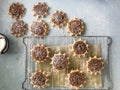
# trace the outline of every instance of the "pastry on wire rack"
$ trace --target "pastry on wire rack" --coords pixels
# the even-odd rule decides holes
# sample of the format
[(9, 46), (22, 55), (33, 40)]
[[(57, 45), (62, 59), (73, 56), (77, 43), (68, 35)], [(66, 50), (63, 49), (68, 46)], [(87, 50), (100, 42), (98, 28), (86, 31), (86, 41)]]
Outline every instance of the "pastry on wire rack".
[(38, 71), (37, 71), (33, 73), (32, 74), (30, 78), (31, 82), (31, 83), (33, 86), (34, 87), (40, 89), (41, 88), (45, 88), (48, 84), (47, 85), (49, 78), (48, 80), (49, 76), (45, 71), (40, 70)]
[(85, 30), (85, 25), (83, 21), (81, 19), (75, 18), (76, 19), (72, 19), (67, 25), (68, 31), (69, 32), (71, 36), (78, 36), (82, 34)]
[(102, 59), (100, 58), (102, 57), (99, 58), (96, 56), (92, 57), (90, 57), (88, 61), (86, 63), (87, 71), (91, 73), (89, 74), (98, 75), (96, 74), (101, 74), (101, 72), (104, 68), (104, 63)]
[(31, 26), (31, 31), (33, 36), (34, 35), (36, 37), (41, 37), (42, 38), (48, 34), (49, 28), (48, 24), (43, 20), (39, 21), (34, 21)]
[(36, 61), (37, 63), (46, 62), (44, 61), (48, 60), (50, 53), (47, 47), (43, 45), (39, 44), (38, 44), (34, 46), (33, 47), (31, 50), (31, 55), (34, 61)]
[(46, 17), (48, 14), (49, 8), (45, 2), (40, 2), (38, 3), (33, 6), (32, 12), (33, 10), (33, 15), (38, 17), (38, 19)]
[(59, 54), (54, 54), (53, 58), (52, 56), (52, 60), (51, 64), (52, 64), (54, 69), (58, 70), (62, 70), (66, 69), (69, 65), (70, 61), (69, 63), (69, 56), (68, 58), (64, 52), (64, 54), (58, 53)]
[(12, 24), (11, 33), (17, 37), (23, 36), (26, 32), (28, 29), (27, 24), (22, 20), (18, 20), (16, 21)]
[(50, 20), (50, 21), (52, 25), (57, 27), (60, 28), (66, 25), (68, 21), (68, 19), (66, 13), (65, 13), (61, 11), (57, 11), (51, 15)]
[(75, 70), (71, 70), (71, 72), (67, 74), (67, 77), (66, 78), (71, 87), (77, 89), (81, 87), (83, 87), (87, 80), (86, 73), (82, 72), (84, 71)]
[(25, 7), (23, 6), (24, 5), (18, 2), (16, 3), (12, 3), (9, 8), (9, 16), (10, 14), (12, 18), (19, 19), (23, 17), (25, 13)]
[(80, 40), (74, 41), (74, 43), (72, 45), (72, 50), (70, 51), (73, 51), (75, 57), (77, 55), (80, 56), (84, 56), (88, 53), (89, 47), (87, 43), (86, 44), (86, 40), (78, 39)]

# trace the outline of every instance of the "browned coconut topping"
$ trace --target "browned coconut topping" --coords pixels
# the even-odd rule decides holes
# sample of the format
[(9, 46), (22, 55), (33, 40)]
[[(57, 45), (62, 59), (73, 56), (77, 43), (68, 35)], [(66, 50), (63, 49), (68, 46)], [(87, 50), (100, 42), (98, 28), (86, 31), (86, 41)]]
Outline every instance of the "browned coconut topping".
[(74, 43), (76, 44), (73, 45), (74, 52), (77, 54), (84, 54), (87, 50), (87, 48), (86, 44), (82, 41), (78, 41)]
[(51, 22), (53, 25), (54, 26), (62, 27), (67, 24), (68, 19), (65, 13), (61, 11), (56, 11), (56, 12), (52, 14), (51, 18)]
[(95, 59), (91, 59), (88, 64), (88, 66), (89, 70), (93, 72), (100, 71), (102, 69), (103, 65), (103, 61), (101, 60), (96, 59), (98, 58), (93, 58)]
[(47, 59), (48, 53), (47, 49), (43, 46), (39, 45), (40, 46), (34, 46), (34, 47), (31, 52), (32, 56), (36, 61), (41, 62), (45, 61)]
[(18, 3), (12, 3), (9, 8), (9, 13), (12, 17), (13, 18), (17, 19), (22, 18), (25, 13), (25, 9), (23, 5), (17, 2)]
[(20, 36), (24, 35), (28, 28), (27, 29), (27, 24), (22, 20), (17, 20), (17, 21), (13, 23), (11, 30), (12, 34), (16, 36)]
[(41, 72), (37, 72), (31, 77), (31, 81), (33, 85), (40, 88), (44, 86), (46, 83), (47, 78), (46, 75), (45, 75)]
[(48, 33), (49, 29), (48, 25), (45, 21), (41, 20), (43, 21), (37, 21), (32, 23), (31, 27), (31, 31), (33, 35), (39, 37), (43, 37)]
[(86, 80), (86, 74), (82, 72), (77, 71), (73, 71), (75, 72), (70, 73), (69, 81), (72, 86), (74, 86), (78, 87), (82, 85), (83, 85)]
[(68, 27), (69, 31), (73, 36), (76, 35), (81, 35), (81, 34), (85, 29), (85, 25), (82, 20), (78, 19), (73, 19), (75, 20), (71, 20), (68, 24)]
[(47, 16), (48, 14), (48, 9), (49, 9), (46, 3), (41, 3), (39, 2), (38, 4), (34, 5), (33, 9), (34, 15), (34, 16), (38, 16), (38, 18), (43, 18)]
[(52, 60), (53, 63), (53, 65), (56, 69), (60, 70), (64, 69), (68, 66), (68, 62), (69, 62), (66, 56), (62, 54), (58, 55), (56, 55), (52, 58), (53, 62)]

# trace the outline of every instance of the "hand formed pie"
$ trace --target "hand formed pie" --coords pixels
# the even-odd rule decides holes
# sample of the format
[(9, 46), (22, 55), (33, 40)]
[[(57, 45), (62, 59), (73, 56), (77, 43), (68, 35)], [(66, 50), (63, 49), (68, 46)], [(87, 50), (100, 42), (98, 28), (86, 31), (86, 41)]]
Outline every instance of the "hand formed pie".
[(40, 70), (41, 71), (37, 71), (33, 73), (32, 74), (30, 78), (31, 82), (31, 83), (33, 86), (34, 87), (39, 89), (42, 88), (46, 87), (47, 85), (49, 75), (44, 71)]
[(98, 73), (101, 74), (101, 72), (104, 68), (104, 63), (102, 59), (95, 56), (92, 58), (91, 56), (89, 59), (86, 63), (87, 71), (91, 72), (89, 73), (92, 74), (97, 75)]
[(67, 15), (63, 12), (61, 11), (57, 11), (51, 15), (50, 20), (50, 21), (52, 25), (57, 27), (60, 28), (66, 25), (68, 21)]
[(50, 63), (54, 66), (52, 67), (55, 68), (57, 70), (62, 70), (67, 68), (69, 64), (69, 56), (68, 58), (64, 52), (64, 54), (58, 53), (59, 54), (54, 54), (54, 56), (52, 58), (52, 62)]
[(19, 19), (23, 17), (25, 13), (25, 6), (24, 8), (23, 4), (21, 4), (17, 2), (18, 3), (12, 3), (9, 8), (9, 16), (10, 14), (12, 18)]
[(38, 44), (34, 46), (33, 47), (31, 50), (31, 55), (34, 61), (39, 62), (37, 63), (42, 62), (46, 62), (44, 61), (48, 60), (49, 56), (49, 52), (48, 48), (43, 45), (39, 44)]
[(70, 50), (74, 52), (74, 57), (76, 55), (80, 56), (84, 56), (88, 53), (88, 49), (89, 49), (88, 45), (85, 40), (80, 39), (76, 41), (74, 41), (74, 43), (72, 45), (72, 50)]
[(86, 74), (82, 71), (76, 70), (72, 70), (67, 76), (66, 78), (68, 82), (71, 86), (72, 87), (76, 89), (80, 88), (78, 87), (83, 87), (87, 79)]
[(43, 2), (40, 2), (36, 4), (32, 7), (34, 8), (32, 9), (34, 14), (33, 15), (38, 17), (39, 18), (43, 18), (47, 16), (48, 14), (48, 12), (49, 8), (45, 2), (41, 3)]
[(18, 37), (23, 36), (28, 29), (27, 24), (22, 20), (18, 20), (16, 21), (12, 24), (11, 33), (16, 36)]
[(41, 37), (41, 38), (47, 35), (48, 31), (49, 31), (49, 27), (47, 23), (43, 20), (39, 21), (34, 21), (31, 26), (31, 30), (32, 34), (36, 37)]
[(81, 35), (84, 31), (85, 29), (85, 25), (83, 21), (81, 19), (75, 18), (76, 19), (72, 19), (67, 25), (68, 29), (68, 33), (69, 32), (71, 36), (77, 36)]

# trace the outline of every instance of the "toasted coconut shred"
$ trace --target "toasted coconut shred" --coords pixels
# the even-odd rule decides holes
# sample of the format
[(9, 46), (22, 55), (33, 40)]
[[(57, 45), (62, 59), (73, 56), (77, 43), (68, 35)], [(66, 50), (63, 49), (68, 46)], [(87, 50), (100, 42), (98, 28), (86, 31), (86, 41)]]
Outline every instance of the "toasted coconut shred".
[(25, 6), (24, 8), (23, 4), (16, 2), (18, 3), (12, 3), (9, 8), (9, 16), (10, 14), (12, 18), (19, 19), (23, 17), (25, 13)]
[(96, 56), (92, 57), (90, 57), (88, 61), (86, 63), (87, 71), (91, 73), (89, 74), (95, 74), (93, 75), (101, 74), (101, 72), (104, 68), (104, 63), (102, 59), (101, 58), (100, 56), (99, 58)]
[(52, 56), (52, 60), (51, 64), (52, 64), (54, 69), (58, 70), (62, 70), (67, 68), (69, 66), (70, 62), (69, 61), (69, 56), (68, 58), (64, 52), (64, 54), (58, 53), (59, 54), (54, 54), (53, 58)]
[(83, 87), (86, 82), (87, 78), (85, 73), (84, 72), (77, 69), (78, 70), (71, 70), (71, 72), (67, 74), (66, 80), (67, 80), (71, 87), (77, 89), (81, 87)]
[(11, 33), (17, 37), (23, 36), (28, 29), (27, 24), (22, 20), (18, 20), (16, 21), (12, 24)]
[(49, 28), (48, 24), (43, 20), (39, 21), (34, 21), (31, 26), (31, 31), (33, 36), (34, 35), (36, 37), (41, 37), (42, 38), (48, 34)]
[(43, 45), (39, 44), (38, 44), (34, 46), (33, 47), (31, 50), (31, 55), (34, 61), (36, 61), (37, 63), (46, 62), (44, 61), (48, 60), (50, 52), (49, 52), (48, 48)]
[(56, 27), (60, 28), (66, 25), (68, 21), (68, 17), (67, 17), (66, 13), (65, 13), (61, 11), (57, 11), (51, 15), (50, 20), (51, 24)]
[(33, 10), (33, 15), (38, 17), (38, 19), (41, 18), (43, 18), (47, 16), (48, 14), (49, 8), (45, 2), (41, 3), (43, 2), (40, 2), (36, 4), (33, 6), (32, 12)]
[(82, 35), (82, 34), (85, 30), (85, 25), (83, 21), (81, 19), (75, 18), (76, 19), (72, 19), (67, 25), (67, 28), (69, 29), (67, 29), (71, 36), (78, 36)]
[(49, 85), (46, 83), (48, 82), (49, 78), (48, 80), (49, 76), (45, 71), (40, 70), (38, 71), (37, 71), (33, 73), (32, 74), (30, 78), (31, 82), (31, 83), (33, 86), (34, 87), (40, 89), (40, 88), (44, 88)]
[(71, 50), (74, 54), (74, 56), (78, 55), (79, 56), (84, 56), (88, 53), (89, 47), (87, 43), (86, 44), (86, 40), (78, 39), (80, 40), (74, 41), (74, 43), (72, 45), (72, 50)]

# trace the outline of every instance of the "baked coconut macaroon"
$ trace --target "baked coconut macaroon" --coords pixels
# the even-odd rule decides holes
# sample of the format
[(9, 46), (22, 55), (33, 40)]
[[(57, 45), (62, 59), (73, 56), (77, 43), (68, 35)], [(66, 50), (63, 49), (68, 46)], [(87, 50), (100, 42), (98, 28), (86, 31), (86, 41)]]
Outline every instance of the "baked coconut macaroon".
[(77, 89), (81, 87), (83, 87), (87, 80), (86, 73), (82, 72), (84, 71), (75, 70), (71, 70), (71, 71), (69, 74), (68, 73), (66, 78), (71, 87)]
[(33, 10), (33, 15), (38, 17), (38, 19), (46, 17), (48, 14), (49, 9), (48, 5), (44, 2), (40, 2), (36, 4), (33, 6), (32, 12)]
[(104, 63), (102, 59), (100, 58), (102, 57), (99, 58), (95, 56), (92, 58), (91, 56), (89, 59), (86, 63), (87, 71), (91, 73), (89, 74), (98, 75), (96, 74), (101, 74), (101, 72), (104, 68)]
[(58, 53), (59, 54), (54, 54), (53, 58), (52, 56), (52, 60), (51, 64), (53, 65), (53, 69), (55, 69), (59, 71), (59, 70), (63, 70), (67, 68), (68, 68), (70, 62), (69, 61), (69, 56), (68, 58), (64, 52), (64, 54)]
[(27, 24), (22, 20), (18, 20), (16, 21), (12, 24), (11, 33), (17, 37), (23, 36), (26, 32), (28, 29)]
[(86, 40), (78, 39), (80, 40), (74, 41), (74, 43), (72, 45), (72, 50), (70, 51), (73, 51), (75, 57), (77, 55), (80, 56), (84, 56), (88, 53), (89, 47), (87, 43), (86, 44)]
[(83, 21), (81, 19), (75, 18), (76, 19), (72, 19), (67, 25), (68, 31), (69, 32), (71, 36), (80, 36), (85, 30), (85, 25)]
[(66, 25), (68, 21), (68, 17), (67, 17), (66, 13), (65, 13), (61, 11), (57, 11), (51, 15), (50, 20), (51, 24), (56, 27), (60, 28)]
[(31, 83), (33, 86), (34, 87), (39, 89), (42, 88), (46, 88), (44, 87), (48, 86), (48, 82), (49, 78), (48, 80), (49, 76), (45, 71), (39, 70), (41, 71), (37, 71), (33, 73), (32, 74), (30, 78)]
[(48, 48), (43, 45), (39, 44), (38, 44), (34, 46), (33, 47), (31, 50), (31, 55), (34, 61), (36, 61), (37, 63), (46, 62), (44, 61), (48, 60), (50, 53), (48, 49)]
[(19, 19), (23, 17), (25, 13), (25, 9), (26, 10), (24, 6), (22, 6), (24, 5), (18, 2), (16, 3), (12, 3), (9, 8), (9, 15), (11, 15), (11, 17), (15, 19)]
[(31, 26), (31, 31), (33, 36), (34, 35), (35, 37), (39, 37), (42, 38), (48, 34), (49, 28), (48, 24), (43, 20), (39, 21), (34, 21)]

